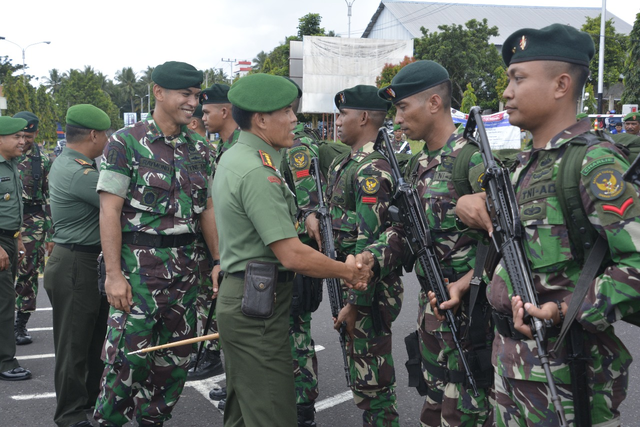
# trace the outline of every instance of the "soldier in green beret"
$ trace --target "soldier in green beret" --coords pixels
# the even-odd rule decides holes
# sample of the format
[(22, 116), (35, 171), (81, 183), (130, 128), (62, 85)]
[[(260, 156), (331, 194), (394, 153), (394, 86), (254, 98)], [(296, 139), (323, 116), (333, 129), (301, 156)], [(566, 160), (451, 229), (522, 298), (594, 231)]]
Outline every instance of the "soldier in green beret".
[(111, 307), (104, 349), (105, 367), (100, 394), (96, 402), (95, 419), (105, 425), (123, 425), (135, 417), (140, 426), (160, 426), (169, 418), (185, 384), (191, 347), (187, 345), (141, 355), (130, 355), (132, 351), (148, 346), (191, 338), (195, 330), (195, 308), (202, 246), (197, 243), (198, 232), (202, 231), (204, 239), (214, 258), (218, 260), (217, 239), (211, 199), (212, 157), (204, 139), (187, 127), (197, 106), (203, 74), (191, 65), (181, 62), (170, 61), (156, 67), (152, 75), (156, 109), (144, 120), (119, 130), (111, 136), (104, 151), (97, 188), (100, 195), (100, 217), (101, 239), (106, 270), (105, 290)]
[(633, 112), (626, 115), (623, 119), (625, 127), (625, 132), (629, 134), (640, 135), (640, 113), (637, 112)]
[[(589, 75), (589, 64), (595, 52), (592, 36), (560, 23), (540, 29), (520, 29), (505, 40), (502, 50), (503, 59), (508, 68), (509, 83), (503, 95), (511, 124), (529, 130), (534, 138), (518, 156), (518, 162), (511, 178), (518, 200), (525, 255), (530, 267), (540, 307), (523, 303), (519, 296), (514, 296), (514, 288), (503, 261), (497, 266), (487, 293), (494, 312), (497, 332), (493, 343), (495, 370), (495, 425), (557, 425), (558, 418), (550, 397), (551, 393), (528, 322), (523, 321), (524, 312), (548, 322), (545, 344), (547, 352), (556, 346), (555, 355), (550, 361), (558, 395), (569, 425), (620, 425), (619, 408), (626, 395), (631, 355), (614, 332), (613, 323), (640, 310), (640, 200), (637, 188), (621, 179), (629, 165), (627, 158), (615, 145), (590, 133), (589, 121), (575, 121), (575, 104)], [(483, 198), (471, 194), (459, 200), (455, 213), (468, 225), (493, 231)], [(606, 267), (577, 284), (579, 276), (591, 254), (589, 250), (597, 243), (602, 244)], [(569, 195), (569, 183), (562, 181), (564, 190), (558, 189), (560, 167), (572, 160), (568, 154), (576, 148), (575, 144), (583, 147), (575, 176), (570, 176), (575, 186)], [(558, 333), (565, 323), (572, 328), (564, 341), (558, 342)], [(577, 201), (570, 213), (562, 208), (560, 199)], [(575, 317), (568, 317), (568, 306), (575, 307)], [(587, 293), (583, 300), (578, 296), (582, 289)], [(585, 364), (584, 372), (580, 372), (581, 361)]]
[(11, 381), (26, 380), (31, 378), (31, 372), (21, 367), (15, 357), (16, 347), (16, 340), (12, 328), (14, 321), (15, 291), (14, 284), (18, 266), (24, 257), (25, 249), (20, 232), (23, 216), (22, 191), (19, 172), (17, 167), (19, 157), (24, 153), (24, 128), (28, 125), (25, 119), (0, 116), (0, 380)]
[[(296, 404), (289, 337), (289, 317), (294, 271), (313, 277), (338, 277), (363, 288), (371, 273), (351, 257), (344, 264), (330, 259), (300, 242), (296, 229), (296, 208), (293, 195), (277, 168), (281, 162), (280, 150), (292, 146), (296, 119), (291, 106), (297, 95), (296, 86), (281, 77), (264, 74), (254, 74), (242, 78), (233, 85), (228, 95), (233, 107), (232, 113), (241, 130), (237, 143), (227, 151), (218, 165), (213, 185), (215, 214), (219, 232), (221, 264), (213, 269), (214, 295), (218, 292), (217, 273), (221, 268), (225, 273), (216, 308), (227, 377), (227, 397), (224, 415), (224, 424), (255, 426), (267, 424), (296, 427)], [(253, 282), (274, 287), (277, 298), (266, 298), (267, 304), (262, 317), (254, 317), (249, 308), (257, 304)], [(262, 268), (269, 271), (268, 278), (259, 279), (255, 271)], [(243, 299), (244, 290), (253, 294)]]
[(224, 84), (214, 84), (210, 88), (203, 90), (200, 96), (200, 100), (203, 110), (203, 120), (207, 129), (210, 134), (219, 134), (220, 138), (217, 148), (217, 153), (215, 159), (215, 164), (218, 164), (223, 153), (233, 146), (237, 141), (240, 131), (237, 124), (232, 117), (232, 107), (228, 98), (229, 86)]
[(27, 120), (27, 124), (24, 130), (25, 139), (24, 152), (20, 158), (18, 168), (22, 179), (23, 189), (24, 218), (21, 233), (26, 250), (25, 259), (19, 264), (16, 285), (16, 319), (14, 327), (14, 332), (17, 345), (31, 344), (32, 339), (27, 330), (26, 326), (32, 312), (36, 311), (36, 301), (38, 289), (38, 276), (42, 271), (44, 265), (45, 251), (50, 254), (53, 247), (50, 234), (51, 224), (49, 201), (48, 176), (51, 165), (49, 157), (43, 154), (38, 144), (34, 142), (38, 134), (39, 118), (34, 114), (27, 111), (16, 113), (13, 117)]
[(55, 354), (55, 373), (54, 380), (57, 402), (54, 420), (59, 427), (87, 427), (91, 425), (87, 419), (85, 409), (94, 405), (100, 389), (100, 380), (104, 366), (100, 357), (105, 335), (109, 307), (106, 297), (99, 292), (96, 258), (101, 251), (99, 221), (100, 200), (96, 188), (99, 176), (94, 159), (101, 155), (107, 142), (107, 134), (111, 121), (106, 113), (93, 105), (82, 104), (69, 107), (66, 117), (66, 132), (67, 146), (52, 165), (49, 180), (55, 246), (45, 268), (44, 286), (52, 305)]

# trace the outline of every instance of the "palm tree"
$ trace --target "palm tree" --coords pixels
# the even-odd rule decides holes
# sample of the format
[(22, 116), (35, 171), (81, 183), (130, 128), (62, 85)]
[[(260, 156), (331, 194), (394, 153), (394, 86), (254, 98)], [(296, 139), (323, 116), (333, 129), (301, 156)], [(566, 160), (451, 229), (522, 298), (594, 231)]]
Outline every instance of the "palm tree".
[(263, 67), (264, 63), (268, 56), (264, 51), (260, 51), (252, 61), (255, 64), (251, 67), (256, 71), (261, 71)]
[(49, 89), (52, 96), (55, 97), (56, 92), (58, 91), (64, 79), (68, 78), (68, 73), (60, 73), (56, 68), (49, 70), (49, 76), (44, 78), (46, 88)]
[(131, 67), (125, 67), (121, 70), (117, 71), (115, 75), (115, 79), (119, 84), (125, 95), (129, 99), (131, 106), (131, 111), (136, 111), (135, 106), (136, 90), (138, 82), (136, 74)]

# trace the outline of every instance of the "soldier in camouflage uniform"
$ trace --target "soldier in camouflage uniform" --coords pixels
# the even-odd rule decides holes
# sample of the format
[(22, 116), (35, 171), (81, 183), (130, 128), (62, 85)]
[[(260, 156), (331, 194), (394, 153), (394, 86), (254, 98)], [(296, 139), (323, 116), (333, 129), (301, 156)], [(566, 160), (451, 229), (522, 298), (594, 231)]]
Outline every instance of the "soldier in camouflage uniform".
[(27, 330), (26, 325), (30, 316), (36, 309), (36, 301), (38, 290), (38, 276), (42, 271), (44, 264), (45, 252), (50, 253), (53, 247), (51, 240), (51, 219), (49, 203), (48, 178), (51, 162), (34, 141), (38, 133), (39, 119), (32, 112), (22, 111), (13, 116), (17, 118), (24, 118), (28, 123), (25, 129), (25, 146), (23, 155), (18, 166), (23, 184), (24, 217), (21, 232), (26, 251), (24, 259), (19, 265), (16, 286), (16, 316), (14, 330), (17, 345), (31, 344), (32, 339)]
[(218, 164), (222, 155), (237, 142), (240, 131), (231, 113), (232, 107), (228, 99), (229, 86), (224, 84), (215, 84), (201, 92), (200, 101), (203, 108), (203, 120), (207, 131), (211, 134), (218, 133), (220, 137), (217, 147), (217, 152), (215, 158), (215, 164)]
[[(391, 103), (378, 97), (376, 87), (360, 85), (337, 93), (334, 100), (340, 112), (337, 123), (340, 141), (351, 147), (351, 151), (336, 158), (329, 169), (327, 198), (331, 212), (336, 249), (339, 257), (360, 253), (368, 245), (374, 242), (386, 227), (389, 220), (387, 212), (393, 187), (389, 164), (372, 149), (378, 128), (382, 125)], [(363, 426), (399, 426), (399, 418), (396, 404), (394, 363), (391, 352), (392, 344), (391, 325), (399, 313), (402, 303), (403, 285), (395, 270), (376, 283), (371, 283), (366, 291), (345, 291), (345, 305), (336, 320), (336, 327), (346, 320), (348, 336), (348, 357), (353, 384), (352, 389), (356, 405), (363, 410)], [(309, 216), (307, 220), (317, 221), (314, 216)]]
[(97, 189), (101, 199), (101, 238), (106, 270), (105, 289), (111, 308), (103, 354), (105, 369), (94, 416), (103, 425), (122, 425), (135, 417), (141, 426), (160, 426), (169, 418), (184, 386), (191, 349), (188, 345), (142, 355), (129, 355), (132, 351), (149, 346), (190, 338), (195, 332), (195, 302), (199, 280), (198, 263), (200, 248), (196, 243), (199, 227), (213, 256), (217, 258), (217, 238), (210, 192), (210, 182), (212, 178), (211, 156), (203, 138), (186, 127), (198, 103), (202, 73), (189, 64), (171, 61), (156, 67), (153, 74), (156, 109), (146, 120), (124, 128), (112, 135), (104, 152)]
[[(427, 141), (423, 150), (409, 165), (405, 174), (407, 179), (416, 189), (425, 209), (427, 221), (444, 276), (449, 282), (449, 293), (457, 300), (468, 290), (476, 254), (477, 242), (471, 233), (463, 233), (456, 222), (455, 208), (459, 195), (451, 177), (454, 165), (467, 142), (457, 131), (450, 114), (451, 84), (448, 73), (442, 66), (432, 61), (423, 60), (407, 65), (394, 78), (390, 86), (380, 89), (379, 96), (392, 101), (397, 108), (396, 121), (411, 139)], [(451, 335), (450, 327), (437, 319), (422, 289), (420, 293), (417, 327), (420, 346), (422, 372), (427, 386), (427, 397), (420, 415), (420, 425), (425, 426), (478, 426), (491, 424), (489, 399), (493, 377), (490, 358), (491, 354), (492, 327), (488, 316), (484, 317), (482, 307), (477, 304), (470, 338), (464, 342), (475, 379), (480, 388), (478, 397), (474, 397), (467, 389), (465, 373)], [(404, 233), (401, 226), (394, 226), (382, 235), (379, 243), (366, 249), (376, 256), (376, 261), (385, 271), (400, 264), (407, 251), (403, 246)], [(460, 161), (468, 161), (468, 185), (475, 191), (480, 191), (478, 179), (484, 168), (480, 154), (476, 151), (471, 157)], [(464, 306), (462, 330), (468, 326), (468, 307)], [(424, 275), (416, 262), (416, 274)]]
[[(547, 328), (547, 351), (556, 344), (559, 327), (563, 322), (582, 268), (578, 253), (580, 242), (569, 238), (571, 219), (565, 217), (559, 201), (563, 195), (556, 193), (559, 168), (571, 140), (590, 131), (589, 120), (575, 121), (575, 103), (589, 74), (589, 63), (594, 54), (594, 45), (590, 35), (565, 25), (555, 24), (541, 29), (520, 29), (506, 39), (502, 51), (510, 81), (504, 93), (510, 124), (530, 130), (533, 139), (518, 156), (518, 163), (511, 180), (515, 188), (523, 233), (524, 252), (529, 262), (541, 308), (525, 304), (516, 296), (503, 262), (497, 267), (488, 291), (488, 300), (501, 319), (506, 319), (507, 329), (497, 323), (494, 347), (496, 409), (494, 422), (498, 426), (520, 426), (559, 425), (547, 382), (528, 323), (523, 323), (524, 309), (533, 316), (550, 320), (554, 326)], [(623, 181), (622, 174), (629, 166), (627, 159), (608, 140), (587, 146), (576, 180), (579, 193), (577, 199), (591, 227), (606, 243), (609, 261), (588, 286), (586, 298), (579, 306), (576, 318), (586, 355), (588, 389), (581, 391), (588, 400), (592, 426), (620, 426), (619, 407), (626, 395), (631, 357), (611, 325), (627, 315), (640, 311), (640, 252), (640, 202), (637, 188)], [(575, 423), (574, 401), (581, 398), (572, 394), (567, 343), (565, 339), (550, 360), (552, 373), (569, 425)], [(481, 197), (471, 195), (460, 198), (456, 212), (465, 223), (491, 231), (490, 221)], [(512, 324), (519, 334), (507, 331)]]

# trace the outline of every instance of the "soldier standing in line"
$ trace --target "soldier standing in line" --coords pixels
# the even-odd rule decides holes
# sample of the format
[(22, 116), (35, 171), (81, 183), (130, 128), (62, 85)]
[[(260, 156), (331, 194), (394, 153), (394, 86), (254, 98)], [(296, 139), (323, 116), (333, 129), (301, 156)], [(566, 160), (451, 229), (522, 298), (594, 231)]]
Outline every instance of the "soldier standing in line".
[(97, 189), (100, 195), (100, 216), (101, 238), (106, 270), (105, 288), (111, 308), (103, 354), (105, 365), (100, 394), (96, 403), (95, 418), (103, 425), (121, 426), (135, 416), (140, 426), (160, 426), (169, 419), (185, 383), (192, 346), (181, 346), (150, 354), (130, 355), (130, 352), (150, 345), (163, 344), (192, 337), (195, 331), (195, 302), (199, 281), (199, 263), (201, 248), (196, 242), (199, 229), (214, 258), (218, 260), (217, 239), (211, 199), (212, 158), (204, 139), (187, 127), (197, 106), (203, 74), (187, 63), (170, 61), (156, 67), (152, 75), (156, 108), (148, 118), (113, 134), (104, 152)]
[(28, 122), (24, 119), (1, 116), (0, 121), (0, 380), (11, 381), (26, 380), (31, 378), (31, 371), (21, 367), (15, 357), (16, 347), (16, 342), (12, 327), (14, 323), (15, 289), (14, 284), (18, 266), (24, 257), (25, 250), (20, 233), (23, 218), (22, 189), (18, 168), (18, 158), (23, 154), (24, 146), (24, 129)]
[(214, 164), (218, 164), (222, 155), (237, 142), (240, 131), (232, 115), (232, 106), (228, 98), (229, 86), (224, 84), (213, 84), (210, 88), (203, 90), (200, 96), (200, 101), (203, 111), (203, 121), (207, 130), (211, 134), (217, 133), (221, 137), (217, 147), (217, 151)]
[(23, 185), (23, 193), (24, 215), (21, 233), (26, 250), (24, 259), (18, 267), (16, 286), (16, 318), (14, 328), (15, 337), (17, 345), (23, 345), (32, 343), (32, 338), (28, 333), (26, 326), (32, 312), (36, 311), (36, 301), (38, 290), (38, 277), (44, 266), (45, 250), (49, 255), (53, 247), (51, 240), (51, 216), (49, 204), (48, 176), (51, 165), (51, 161), (34, 141), (38, 134), (38, 128), (39, 120), (35, 114), (27, 111), (23, 111), (14, 115), (14, 118), (21, 118), (27, 120), (27, 125), (24, 130), (25, 138), (24, 152), (18, 165)]
[[(360, 85), (340, 92), (335, 96), (335, 103), (341, 114), (336, 121), (339, 139), (351, 148), (349, 152), (335, 158), (329, 169), (327, 198), (332, 217), (334, 239), (339, 259), (361, 253), (365, 247), (377, 240), (381, 232), (386, 229), (390, 220), (387, 212), (392, 195), (393, 183), (389, 165), (373, 147), (379, 128), (383, 123), (391, 103), (378, 97), (375, 86)], [(397, 271), (393, 271), (381, 280), (371, 284), (366, 291), (347, 290), (345, 305), (336, 320), (336, 329), (346, 320), (349, 345), (348, 357), (353, 384), (352, 389), (356, 405), (363, 410), (363, 426), (399, 426), (395, 389), (395, 370), (391, 351), (392, 345), (391, 325), (399, 313), (402, 305), (403, 285)], [(317, 219), (311, 214), (306, 220), (307, 229), (317, 229)]]
[(103, 152), (111, 122), (107, 114), (93, 105), (81, 104), (69, 107), (66, 117), (66, 130), (67, 146), (53, 164), (49, 178), (52, 217), (55, 231), (53, 239), (56, 244), (45, 268), (44, 285), (53, 308), (53, 323), (55, 354), (55, 384), (57, 404), (54, 420), (59, 427), (90, 427), (85, 411), (94, 405), (100, 389), (100, 379), (104, 366), (100, 358), (106, 330), (109, 305), (105, 296), (98, 289), (97, 255), (101, 252), (99, 221), (100, 200), (96, 188), (99, 176), (94, 160)]

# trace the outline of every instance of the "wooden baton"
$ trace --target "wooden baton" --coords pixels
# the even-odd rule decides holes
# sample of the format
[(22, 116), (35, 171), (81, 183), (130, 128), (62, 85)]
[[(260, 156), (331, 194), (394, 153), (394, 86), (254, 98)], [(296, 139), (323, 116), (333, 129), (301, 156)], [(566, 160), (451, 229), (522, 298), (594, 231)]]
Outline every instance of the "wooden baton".
[(128, 353), (131, 355), (138, 354), (143, 354), (154, 351), (162, 349), (175, 347), (179, 346), (186, 345), (208, 340), (219, 339), (219, 333), (215, 333), (206, 335), (174, 342), (162, 345), (150, 347)]

